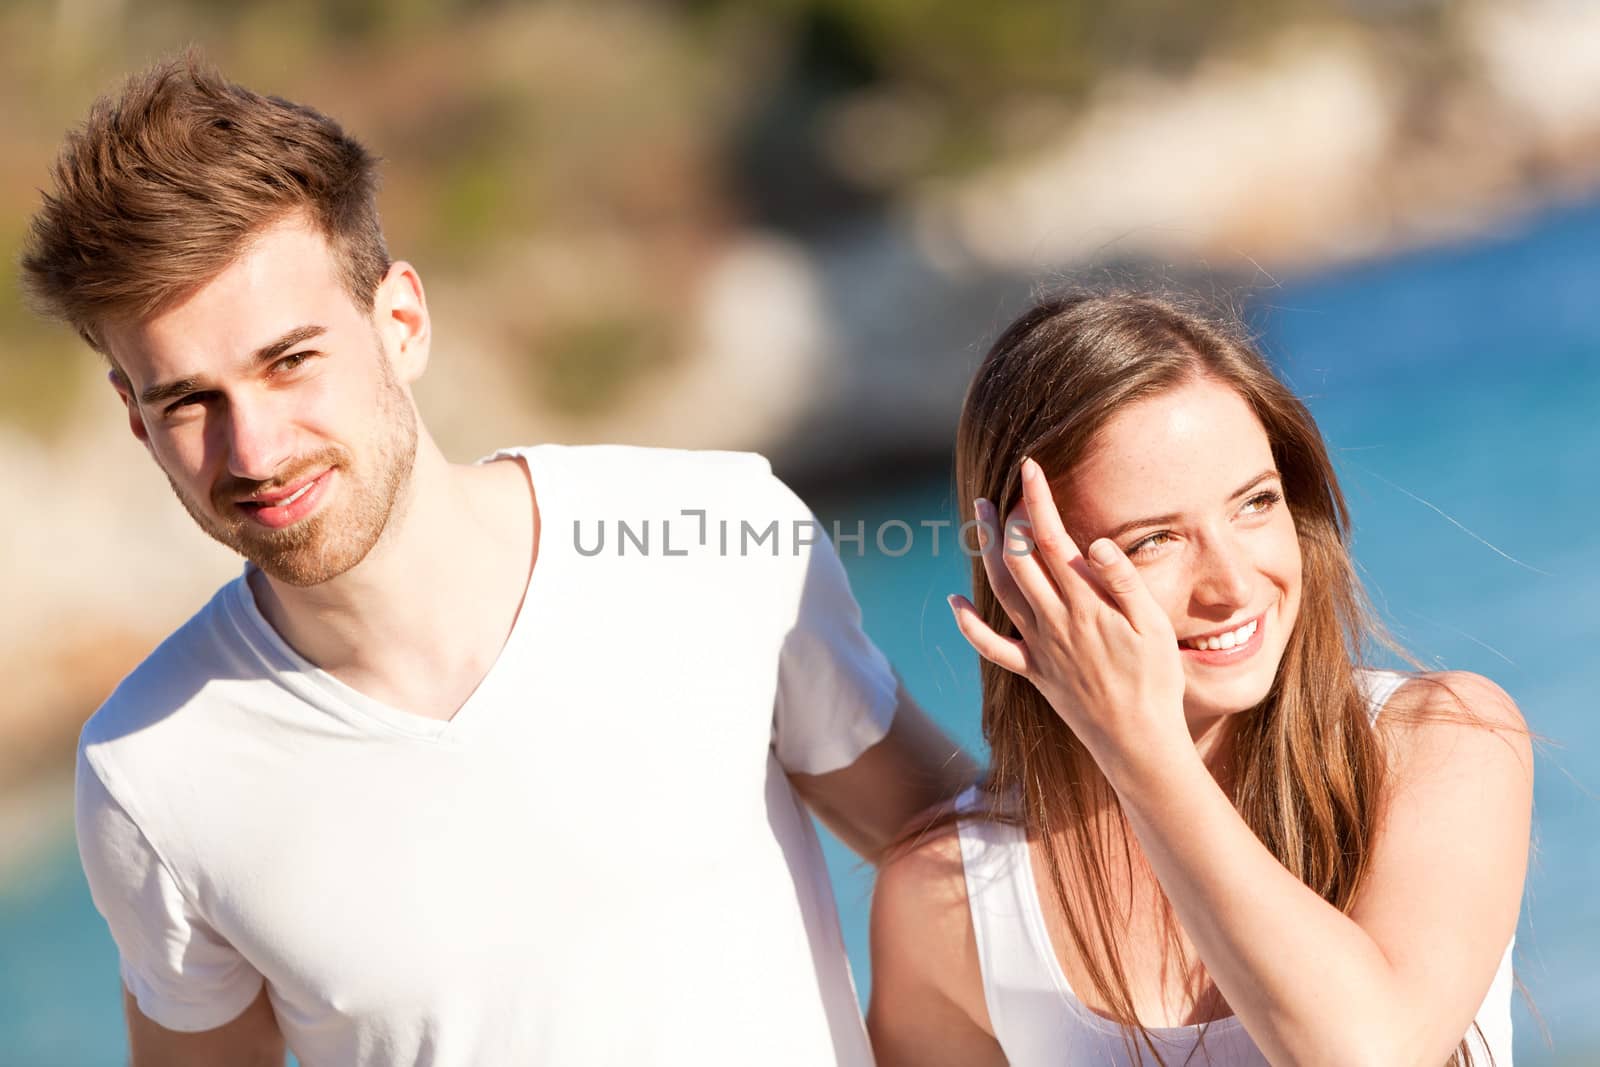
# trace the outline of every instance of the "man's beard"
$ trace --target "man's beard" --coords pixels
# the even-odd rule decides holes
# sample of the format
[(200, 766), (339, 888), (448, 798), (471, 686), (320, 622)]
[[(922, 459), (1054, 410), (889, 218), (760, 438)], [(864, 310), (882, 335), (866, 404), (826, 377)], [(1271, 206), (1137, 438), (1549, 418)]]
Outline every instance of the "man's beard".
[[(415, 412), (381, 350), (378, 355), (384, 375), (379, 397), (379, 425), (386, 436), (377, 440), (366, 470), (357, 469), (354, 458), (345, 447), (333, 445), (285, 465), (285, 471), (268, 483), (225, 479), (214, 487), (209, 511), (185, 494), (168, 474), (169, 483), (188, 512), (208, 535), (248, 559), (270, 577), (295, 586), (312, 586), (343, 574), (366, 558), (405, 504), (415, 460), (417, 433)], [(286, 486), (332, 468), (339, 473), (336, 497), (307, 518), (282, 529), (270, 529), (241, 516), (235, 503), (265, 485)]]

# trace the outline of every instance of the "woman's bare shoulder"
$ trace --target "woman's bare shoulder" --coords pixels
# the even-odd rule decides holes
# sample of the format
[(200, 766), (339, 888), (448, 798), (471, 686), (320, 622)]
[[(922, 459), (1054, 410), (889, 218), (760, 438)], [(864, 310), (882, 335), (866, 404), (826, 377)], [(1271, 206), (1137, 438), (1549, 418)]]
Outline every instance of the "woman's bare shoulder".
[(1494, 681), (1470, 671), (1454, 670), (1411, 674), (1387, 701), (1379, 722), (1387, 725), (1394, 755), (1402, 758), (1424, 754), (1439, 746), (1453, 745), (1464, 739), (1483, 741), (1492, 736), (1510, 745), (1510, 752), (1531, 758), (1531, 730), (1515, 701)]
[(924, 810), (907, 823), (896, 844), (888, 849), (879, 870), (874, 895), (875, 902), (914, 914), (923, 921), (934, 922), (973, 941), (961, 840), (961, 825), (968, 821), (1005, 820), (1010, 817), (980, 785), (959, 796)]
[(1432, 721), (1466, 716), (1485, 726), (1523, 730), (1527, 727), (1514, 700), (1497, 683), (1482, 675), (1464, 669), (1408, 674), (1387, 705)]
[(1379, 721), (1387, 755), (1390, 782), (1397, 798), (1414, 793), (1416, 788), (1429, 783), (1458, 792), (1464, 802), (1470, 794), (1488, 789), (1503, 802), (1531, 799), (1534, 766), (1531, 730), (1514, 700), (1495, 681), (1469, 671), (1445, 671), (1411, 675), (1386, 704)]
[(882, 911), (886, 920), (911, 919), (924, 930), (936, 930), (972, 936), (958, 826), (958, 814), (949, 802), (919, 815), (905, 830), (899, 843), (889, 850), (878, 870), (873, 893), (874, 925)]
[(1003, 1063), (993, 1039), (985, 1002), (975, 934), (969, 910), (959, 832), (954, 810), (931, 811), (915, 822), (900, 846), (891, 850), (877, 872), (871, 911), (872, 990), (868, 1021), (879, 1063)]

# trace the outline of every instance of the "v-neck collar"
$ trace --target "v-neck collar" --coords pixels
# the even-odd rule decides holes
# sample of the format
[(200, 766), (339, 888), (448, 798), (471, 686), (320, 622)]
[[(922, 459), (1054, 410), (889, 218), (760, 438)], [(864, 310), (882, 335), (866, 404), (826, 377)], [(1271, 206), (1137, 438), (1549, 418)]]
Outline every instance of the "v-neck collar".
[(479, 722), (496, 703), (507, 672), (502, 665), (518, 656), (527, 637), (536, 627), (536, 617), (547, 609), (538, 593), (560, 553), (561, 538), (546, 535), (555, 525), (558, 492), (541, 447), (502, 450), (476, 462), (480, 464), (509, 457), (524, 465), (537, 507), (537, 547), (517, 616), (499, 652), (473, 691), (449, 719), (437, 719), (399, 709), (361, 692), (305, 658), (288, 644), (259, 610), (247, 578), (254, 565), (247, 562), (239, 578), (229, 585), (224, 603), (239, 632), (278, 684), (315, 706), (330, 711), (358, 728), (378, 727), (381, 731), (423, 741), (445, 744), (463, 744), (478, 727)]

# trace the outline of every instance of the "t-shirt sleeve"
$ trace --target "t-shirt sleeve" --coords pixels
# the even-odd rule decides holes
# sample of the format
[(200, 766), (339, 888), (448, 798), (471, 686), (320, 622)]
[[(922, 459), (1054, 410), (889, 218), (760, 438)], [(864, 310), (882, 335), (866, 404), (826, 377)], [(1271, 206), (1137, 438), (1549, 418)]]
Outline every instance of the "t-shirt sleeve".
[(113, 796), (80, 747), (76, 775), (76, 830), (80, 855), (95, 906), (107, 922), (120, 954), (120, 976), (144, 1015), (167, 1029), (192, 1032), (216, 1028), (234, 1019), (253, 1002), (262, 985), (262, 976), (200, 917), (167, 866), (127, 811)]
[(888, 732), (895, 710), (899, 683), (888, 661), (863, 631), (861, 610), (852, 594), (842, 563), (821, 525), (807, 509), (803, 513), (811, 526), (811, 543), (798, 561), (805, 572), (795, 620), (782, 645), (775, 714), (775, 749), (780, 763), (790, 772), (819, 774), (847, 767)]

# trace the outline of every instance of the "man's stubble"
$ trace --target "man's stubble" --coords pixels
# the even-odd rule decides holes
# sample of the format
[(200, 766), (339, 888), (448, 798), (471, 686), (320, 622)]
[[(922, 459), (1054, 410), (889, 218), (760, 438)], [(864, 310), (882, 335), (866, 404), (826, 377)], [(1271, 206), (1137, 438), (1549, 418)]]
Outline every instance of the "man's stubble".
[[(211, 511), (199, 506), (167, 475), (174, 492), (194, 520), (209, 536), (247, 559), (272, 578), (300, 587), (315, 585), (341, 575), (361, 562), (403, 513), (409, 499), (418, 435), (415, 410), (380, 345), (376, 354), (381, 373), (377, 398), (379, 435), (364, 470), (358, 470), (356, 458), (343, 445), (332, 445), (286, 464), (283, 472), (266, 483), (225, 478), (212, 489)], [(230, 522), (220, 517), (238, 515), (234, 502), (259, 488), (292, 484), (302, 476), (330, 467), (339, 471), (338, 495), (313, 515), (285, 529), (271, 530), (241, 516)]]

